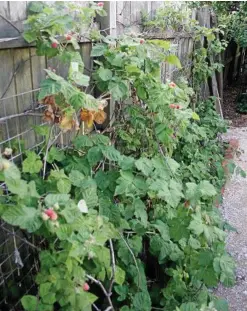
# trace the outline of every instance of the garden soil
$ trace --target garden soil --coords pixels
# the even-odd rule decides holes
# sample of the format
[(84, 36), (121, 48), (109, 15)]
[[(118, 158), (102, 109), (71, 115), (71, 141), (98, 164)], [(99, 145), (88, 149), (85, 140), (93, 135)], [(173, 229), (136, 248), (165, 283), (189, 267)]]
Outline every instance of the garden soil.
[[(216, 295), (226, 299), (229, 305), (229, 311), (247, 311), (247, 178), (244, 178), (237, 174), (233, 174), (232, 178), (227, 182), (223, 198), (223, 202), (221, 207), (224, 218), (230, 225), (236, 229), (236, 232), (231, 231), (228, 235), (227, 242), (227, 250), (234, 258), (236, 262), (236, 283), (234, 287), (230, 288), (224, 288), (221, 284), (215, 292)], [(233, 140), (237, 139), (239, 143), (239, 152), (234, 159), (235, 163), (239, 166), (247, 173), (247, 127), (231, 128), (225, 136), (226, 140)]]

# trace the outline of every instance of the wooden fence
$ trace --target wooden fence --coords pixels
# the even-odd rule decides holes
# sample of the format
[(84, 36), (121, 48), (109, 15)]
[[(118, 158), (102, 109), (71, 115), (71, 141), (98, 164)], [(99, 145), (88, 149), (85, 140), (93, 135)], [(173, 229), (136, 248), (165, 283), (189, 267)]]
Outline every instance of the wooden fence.
[[(44, 68), (51, 67), (56, 69), (59, 74), (66, 75), (68, 68), (61, 66), (56, 59), (50, 60), (44, 57), (36, 56), (35, 47), (27, 43), (22, 39), (21, 34), (23, 30), (23, 22), (26, 18), (26, 13), (28, 2), (4, 1), (0, 3), (0, 74), (0, 119), (10, 115), (18, 114), (26, 111), (30, 109), (39, 109), (36, 100), (36, 94), (35, 90), (39, 89), (40, 82), (45, 76)], [(108, 13), (106, 17), (97, 19), (100, 29), (105, 29), (108, 33), (113, 35), (128, 32), (134, 32), (139, 33), (142, 29), (142, 12), (153, 17), (157, 8), (163, 5), (164, 1), (110, 1), (105, 3), (105, 8)], [(25, 147), (29, 148), (33, 146), (37, 140), (31, 125), (40, 123), (42, 119), (38, 117), (28, 116), (22, 116), (21, 118), (0, 122), (0, 146), (4, 145), (14, 137), (15, 140), (24, 140), (26, 143)], [(189, 55), (193, 52), (193, 39), (187, 34), (169, 34), (165, 33), (158, 37), (169, 40), (176, 45), (176, 54), (180, 58), (188, 76), (192, 66)], [(209, 94), (214, 95), (218, 98), (222, 97), (223, 87), (223, 75), (215, 74), (212, 79), (210, 87), (207, 83), (202, 86), (202, 92), (206, 98)], [(85, 74), (89, 73), (92, 67), (92, 62), (90, 58), (91, 42), (80, 42), (80, 47), (86, 69)], [(229, 72), (238, 70), (237, 61), (242, 53), (238, 52), (227, 59), (224, 81), (229, 76)], [(205, 8), (198, 11), (194, 16), (203, 25), (207, 27), (211, 27), (211, 18), (209, 9)], [(175, 66), (164, 63), (162, 66), (162, 79), (172, 79), (176, 74), (176, 70)], [(84, 6), (88, 2), (81, 2)]]
[[(22, 158), (23, 149), (36, 147), (41, 141), (35, 134), (32, 126), (42, 124), (42, 118), (35, 116), (26, 116), (25, 112), (29, 110), (40, 111), (41, 107), (36, 99), (40, 83), (45, 77), (44, 68), (52, 67), (56, 69), (59, 74), (66, 76), (68, 68), (64, 65), (60, 65), (56, 58), (50, 60), (45, 57), (36, 56), (35, 46), (26, 43), (21, 36), (23, 29), (23, 22), (26, 18), (27, 1), (1, 1), (0, 6), (0, 150), (6, 146), (15, 147), (18, 151), (15, 156)], [(14, 299), (12, 304), (8, 301), (9, 279), (15, 282), (14, 286), (21, 287), (26, 277), (30, 279), (37, 269), (36, 263), (30, 260), (30, 256), (35, 249), (28, 241), (24, 243), (22, 233), (2, 224), (0, 228), (0, 248), (1, 252), (0, 263), (0, 284), (5, 289), (0, 296), (0, 310), (21, 310), (20, 301)], [(127, 32), (134, 32), (138, 33), (142, 31), (141, 15), (143, 11), (151, 17), (153, 17), (157, 8), (163, 5), (164, 1), (109, 1), (104, 4), (108, 16), (96, 19), (100, 29), (112, 35), (118, 35)], [(149, 37), (168, 40), (176, 46), (176, 53), (190, 78), (192, 65), (189, 57), (193, 50), (194, 43), (192, 38), (189, 34), (167, 33), (152, 34), (148, 33)], [(202, 92), (205, 96), (214, 95), (218, 98), (218, 107), (223, 88), (223, 74), (215, 74), (212, 78), (210, 86), (206, 83), (202, 87)], [(237, 73), (241, 51), (233, 51), (230, 47), (225, 55), (227, 59), (224, 77), (225, 82), (229, 77), (230, 71)], [(89, 74), (92, 68), (92, 61), (90, 57), (91, 41), (80, 42), (80, 50), (85, 66), (85, 74)], [(201, 9), (193, 16), (198, 19), (201, 25), (211, 27), (211, 16), (208, 9)], [(177, 70), (174, 66), (163, 63), (161, 69), (163, 80), (175, 78)], [(24, 266), (23, 270), (15, 265), (17, 247)], [(30, 281), (30, 288), (25, 285), (27, 290), (20, 293), (20, 296), (33, 289), (33, 281)], [(12, 116), (23, 113), (20, 117), (6, 120), (5, 117)], [(82, 5), (87, 5), (87, 2), (81, 2)], [(113, 102), (109, 107), (113, 110)], [(111, 110), (107, 115), (112, 115)]]

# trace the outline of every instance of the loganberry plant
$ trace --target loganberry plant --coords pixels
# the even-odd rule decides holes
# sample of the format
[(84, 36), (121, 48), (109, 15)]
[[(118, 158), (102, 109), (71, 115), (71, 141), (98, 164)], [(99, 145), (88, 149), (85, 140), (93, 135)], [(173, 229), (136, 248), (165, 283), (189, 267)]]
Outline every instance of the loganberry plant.
[[(38, 55), (54, 56), (69, 64), (67, 80), (46, 68), (47, 77), (41, 84), (39, 99), (45, 106), (44, 117), (51, 125), (36, 127), (36, 132), (46, 137), (45, 143), (38, 153), (28, 151), (20, 169), (2, 156), (0, 164), (1, 180), (5, 182), (8, 192), (2, 198), (0, 211), (3, 221), (47, 239), (46, 248), (39, 251), (40, 269), (36, 277), (38, 292), (36, 296), (27, 295), (22, 298), (22, 305), (26, 311), (67, 311), (110, 310), (133, 311), (149, 311), (153, 308), (171, 311), (200, 310), (223, 310), (227, 302), (213, 296), (207, 288), (216, 286), (219, 281), (228, 287), (234, 283), (234, 262), (225, 250), (225, 225), (215, 205), (215, 200), (224, 182), (224, 172), (221, 166), (224, 148), (217, 140), (217, 133), (225, 130), (225, 126), (211, 107), (206, 113), (202, 102), (194, 112), (190, 107), (193, 90), (183, 78), (175, 82), (162, 83), (160, 76), (160, 63), (169, 61), (181, 68), (180, 60), (171, 53), (169, 42), (158, 40), (147, 40), (133, 36), (105, 37), (93, 27), (92, 18), (97, 14), (105, 14), (102, 1), (89, 7), (58, 3), (51, 7), (38, 3), (31, 7), (32, 13), (26, 23), (25, 40), (36, 42)], [(84, 65), (79, 51), (78, 39), (87, 33), (94, 41), (91, 54), (95, 66), (91, 77), (84, 74)], [(101, 132), (89, 130), (107, 119), (105, 110), (109, 97), (115, 101), (113, 115), (107, 117), (116, 120)], [(56, 141), (63, 131), (76, 133), (68, 148), (62, 150), (57, 148)], [(96, 87), (102, 94), (98, 97), (87, 91)], [(83, 24), (83, 35), (79, 28)], [(206, 106), (213, 105), (211, 100)]]

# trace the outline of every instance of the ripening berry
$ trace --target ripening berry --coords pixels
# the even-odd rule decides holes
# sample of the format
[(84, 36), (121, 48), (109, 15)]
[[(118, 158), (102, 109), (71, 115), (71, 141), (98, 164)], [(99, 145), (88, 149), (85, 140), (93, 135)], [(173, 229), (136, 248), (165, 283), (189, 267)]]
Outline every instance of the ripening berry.
[(89, 287), (88, 283), (84, 283), (83, 287), (82, 287), (84, 291), (89, 291), (90, 287)]
[(52, 42), (51, 47), (53, 48), (57, 48), (58, 47), (58, 43), (56, 42)]
[(57, 213), (52, 209), (47, 209), (47, 211), (46, 209), (44, 213), (51, 219), (51, 220), (56, 221), (58, 217)]
[(173, 82), (169, 83), (169, 85), (170, 88), (175, 88), (176, 86), (177, 85)]
[(9, 168), (11, 164), (9, 161), (5, 160), (2, 161), (2, 166), (3, 170), (5, 170)]
[(145, 40), (144, 39), (140, 39), (140, 44), (144, 44), (145, 42)]
[(73, 38), (72, 37), (71, 35), (66, 35), (66, 40), (69, 41)]
[(11, 156), (13, 152), (12, 148), (5, 148), (4, 153), (3, 151), (3, 155), (7, 156), (7, 157)]
[(176, 109), (180, 109), (182, 107), (180, 105), (176, 105)]
[(97, 4), (98, 7), (103, 7), (104, 5), (104, 3), (102, 2), (100, 2), (98, 3)]
[(53, 212), (50, 217), (51, 220), (56, 221), (58, 217), (57, 213), (54, 211)]
[(177, 105), (173, 104), (171, 104), (168, 106), (172, 109), (176, 109)]
[(46, 213), (42, 212), (41, 216), (44, 221), (46, 221), (50, 218), (49, 217)]
[(55, 203), (53, 207), (56, 211), (57, 210), (59, 209), (59, 204), (57, 203)]

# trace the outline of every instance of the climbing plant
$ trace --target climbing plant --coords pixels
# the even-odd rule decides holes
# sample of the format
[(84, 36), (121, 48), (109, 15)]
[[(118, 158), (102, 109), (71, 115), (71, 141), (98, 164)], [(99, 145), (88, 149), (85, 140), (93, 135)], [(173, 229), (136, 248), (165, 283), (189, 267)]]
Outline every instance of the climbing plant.
[(246, 25), (247, 11), (247, 6), (245, 1), (224, 1), (220, 2), (216, 1), (204, 1), (200, 2), (191, 2), (192, 7), (196, 7), (207, 6), (211, 8), (216, 14), (219, 25), (219, 27), (223, 30), (224, 36), (228, 41), (233, 40), (241, 47), (245, 48), (247, 45), (246, 35), (247, 31)]
[[(23, 308), (28, 311), (69, 310), (101, 310), (146, 311), (157, 309), (172, 311), (199, 310), (227, 310), (227, 303), (207, 290), (221, 282), (226, 286), (234, 285), (234, 262), (225, 249), (225, 225), (215, 204), (226, 176), (221, 164), (225, 147), (217, 139), (217, 133), (226, 131), (226, 125), (214, 111), (212, 98), (197, 105), (195, 112), (189, 107), (194, 91), (183, 78), (175, 82), (163, 83), (160, 78), (160, 61), (167, 61), (181, 67), (179, 59), (171, 52), (169, 43), (161, 40), (147, 40), (134, 36), (111, 37), (94, 30), (92, 19), (96, 14), (105, 14), (102, 2), (83, 8), (68, 3), (49, 6), (36, 2), (26, 23), (25, 39), (37, 42), (39, 55), (54, 56), (69, 64), (68, 77), (64, 78), (46, 68), (47, 77), (41, 84), (39, 99), (45, 106), (44, 117), (51, 125), (36, 127), (36, 133), (46, 137), (44, 145), (38, 152), (28, 151), (20, 169), (2, 156), (0, 163), (1, 180), (5, 181), (8, 192), (2, 196), (0, 208), (1, 218), (8, 223), (45, 238), (48, 246), (39, 252), (40, 268), (36, 278), (38, 292), (36, 296), (27, 295), (22, 298)], [(94, 69), (91, 77), (86, 76), (77, 41), (80, 36), (76, 29), (79, 22), (72, 18), (75, 14), (94, 41), (91, 54), (94, 61)], [(97, 124), (102, 124), (107, 118), (105, 109), (109, 97), (115, 101), (114, 114), (107, 119), (116, 119), (101, 132), (97, 130)], [(70, 144), (64, 151), (58, 148), (55, 143), (61, 132), (73, 132), (77, 133)], [(92, 90), (96, 85), (101, 94), (98, 98), (87, 92), (89, 84)], [(95, 125), (95, 131), (85, 131)], [(60, 132), (54, 131), (58, 127)]]
[(187, 57), (191, 60), (192, 84), (194, 91), (199, 95), (202, 84), (207, 82), (208, 78), (212, 77), (215, 72), (223, 70), (223, 65), (216, 60), (218, 55), (227, 47), (227, 41), (221, 38), (223, 30), (222, 28), (209, 28), (199, 25), (199, 22), (191, 17), (192, 13), (191, 6), (195, 8), (195, 5), (184, 3), (180, 3), (179, 5), (171, 4), (166, 4), (165, 6), (158, 9), (153, 19), (149, 20), (147, 16), (144, 15), (144, 21), (143, 23), (146, 31), (153, 29), (158, 29), (162, 31), (171, 31), (175, 32), (175, 41), (176, 39), (176, 32), (179, 37), (181, 30), (192, 37), (194, 44), (193, 52)]

